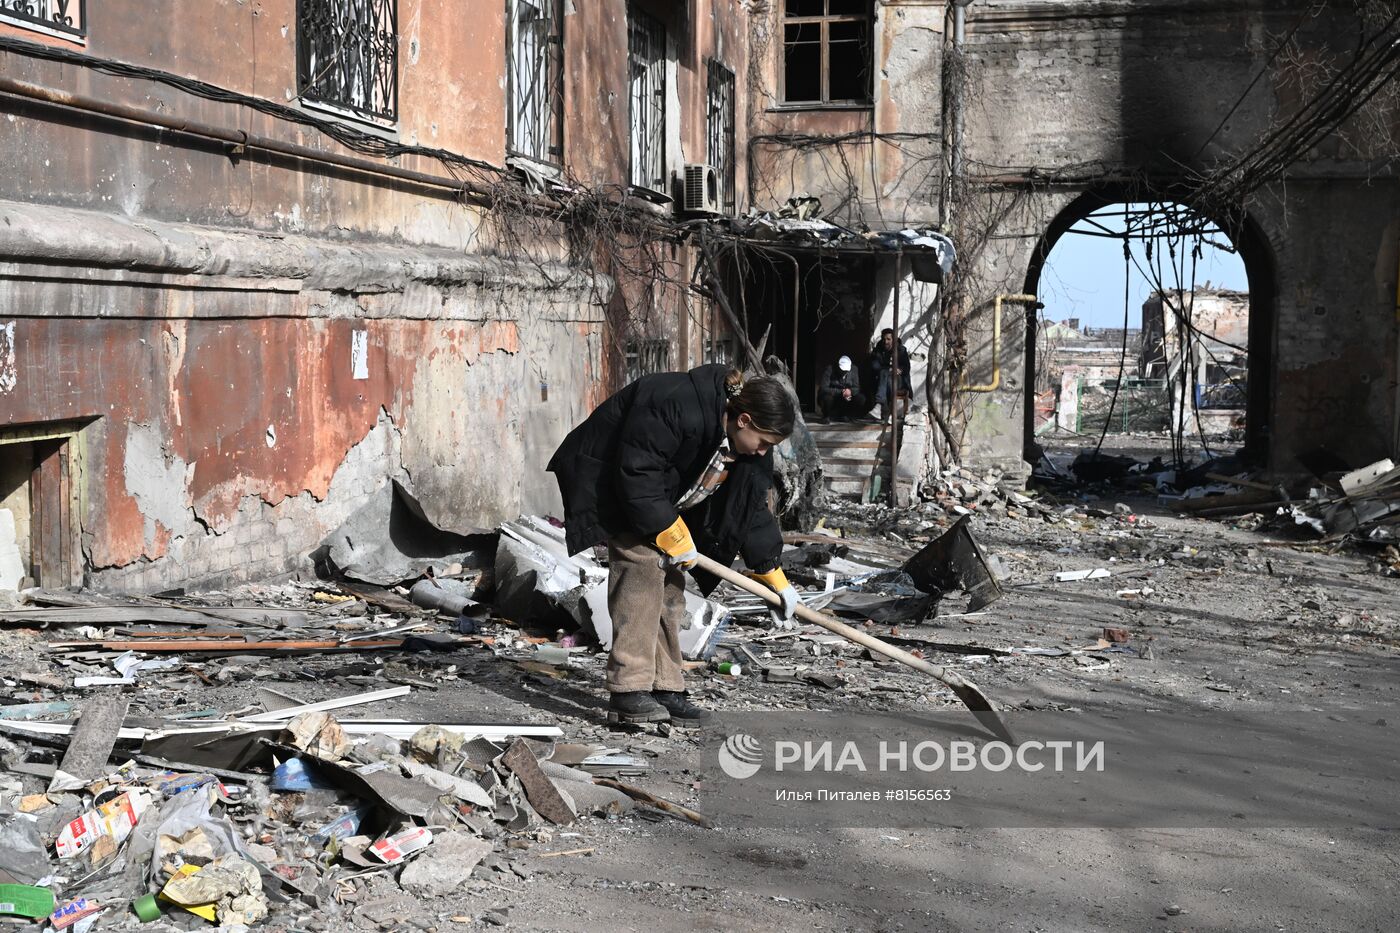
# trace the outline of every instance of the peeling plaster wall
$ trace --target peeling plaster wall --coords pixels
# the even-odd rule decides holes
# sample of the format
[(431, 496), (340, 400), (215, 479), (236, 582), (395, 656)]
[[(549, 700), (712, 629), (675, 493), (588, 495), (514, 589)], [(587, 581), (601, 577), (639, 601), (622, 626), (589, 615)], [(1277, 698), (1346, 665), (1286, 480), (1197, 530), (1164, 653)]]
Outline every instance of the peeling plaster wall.
[[(306, 568), (305, 553), (392, 478), (412, 489), (431, 520), (457, 530), (488, 526), (524, 511), (559, 512), (556, 486), (542, 468), (556, 444), (618, 383), (618, 338), (604, 318), (614, 284), (550, 262), (504, 259), (488, 214), (440, 192), (253, 152), (234, 155), (222, 144), (8, 98), (0, 109), (0, 224), (0, 427), (61, 420), (85, 423), (82, 534), (88, 577), (98, 587), (137, 590), (219, 583)], [(150, 66), (296, 107), (296, 0), (223, 0), (210, 4), (104, 0), (89, 4), (86, 54)], [(399, 116), (389, 135), (501, 165), (505, 162), (505, 3), (491, 4), (489, 16), (462, 0), (399, 0)], [(590, 185), (626, 185), (628, 145), (626, 2), (565, 0), (565, 139), (567, 172)], [(741, 76), (746, 72), (748, 15), (741, 0), (697, 0), (686, 5), (642, 0), (668, 27), (673, 54), (668, 164), (705, 160), (706, 60), (717, 57)], [(0, 52), (4, 74), (38, 85), (349, 155), (325, 134), (233, 104), (203, 100), (158, 83)], [(679, 287), (658, 292), (643, 325), (672, 340), (676, 365), (698, 363), (706, 318)], [(401, 156), (394, 165), (441, 176), (447, 170), (429, 157)], [(0, 33), (71, 49), (73, 43), (2, 25)], [(679, 246), (670, 257), (681, 281), (688, 279), (695, 254)], [(562, 256), (562, 239), (538, 245), (543, 256)], [(746, 124), (743, 98), (738, 102), (739, 154)]]
[[(7, 399), (3, 423), (88, 419), (88, 507), (81, 519), (92, 582), (98, 586), (140, 590), (179, 584), (219, 582), (307, 568), (305, 554), (388, 479), (398, 479), (415, 492), (432, 521), (455, 529), (489, 526), (523, 511), (558, 512), (557, 490), (543, 470), (543, 456), (595, 403), (602, 349), (601, 323), (551, 294), (514, 294), (519, 320), (477, 320), (282, 316), (287, 297), (261, 295), (267, 317), (252, 319), (157, 317), (120, 321), (50, 316), (17, 321), (17, 391)], [(0, 304), (50, 306), (60, 299), (42, 293), (67, 288), (63, 283), (0, 281)], [(130, 302), (160, 304), (158, 288), (121, 288)], [(366, 349), (361, 378), (356, 378), (356, 333)], [(540, 382), (554, 386), (545, 399)]]

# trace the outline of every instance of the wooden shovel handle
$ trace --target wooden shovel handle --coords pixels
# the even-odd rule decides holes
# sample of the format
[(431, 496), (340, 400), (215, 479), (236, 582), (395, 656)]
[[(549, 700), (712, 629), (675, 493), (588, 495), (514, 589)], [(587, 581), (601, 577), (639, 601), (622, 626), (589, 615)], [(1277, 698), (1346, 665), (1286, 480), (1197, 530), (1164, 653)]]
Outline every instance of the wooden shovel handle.
[[(898, 647), (889, 644), (876, 637), (799, 603), (795, 614), (800, 618), (817, 625), (863, 647), (920, 671), (953, 688), (962, 687), (967, 683), (958, 673), (929, 663)], [(718, 563), (703, 555), (698, 555), (697, 566), (753, 595), (758, 596), (774, 606), (781, 606), (781, 600), (775, 592), (763, 584)]]

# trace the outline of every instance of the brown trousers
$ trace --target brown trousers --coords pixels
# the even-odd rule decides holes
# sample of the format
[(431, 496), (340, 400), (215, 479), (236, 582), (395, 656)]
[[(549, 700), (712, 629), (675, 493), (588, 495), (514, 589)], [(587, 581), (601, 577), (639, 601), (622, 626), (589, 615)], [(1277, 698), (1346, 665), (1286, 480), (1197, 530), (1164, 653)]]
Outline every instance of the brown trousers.
[(613, 641), (606, 669), (606, 685), (610, 692), (650, 691), (654, 690), (683, 691), (684, 683), (679, 632), (686, 620), (684, 595), (685, 575), (683, 571), (664, 565), (662, 554), (649, 542), (635, 535), (616, 535), (608, 541), (609, 570), (608, 607), (613, 627)]

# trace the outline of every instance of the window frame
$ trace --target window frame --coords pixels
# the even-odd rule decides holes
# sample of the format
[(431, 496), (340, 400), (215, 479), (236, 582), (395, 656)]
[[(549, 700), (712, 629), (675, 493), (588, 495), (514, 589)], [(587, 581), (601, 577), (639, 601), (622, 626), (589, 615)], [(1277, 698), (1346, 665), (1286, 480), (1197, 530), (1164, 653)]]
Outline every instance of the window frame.
[(706, 162), (716, 169), (722, 188), (720, 200), (722, 212), (732, 215), (737, 212), (736, 168), (737, 162), (737, 79), (734, 71), (717, 59), (709, 58), (706, 62)]
[[(366, 126), (392, 130), (397, 126), (399, 117), (399, 21), (398, 0), (296, 0), (296, 63), (297, 99), (304, 105)], [(315, 55), (320, 49), (314, 46), (306, 25), (311, 6), (348, 4), (362, 4), (368, 13), (382, 6), (388, 11), (388, 26), (394, 40), (386, 45), (391, 54), (392, 79), (387, 88), (381, 89), (379, 83), (389, 69), (381, 67), (368, 76), (369, 102), (363, 105), (318, 93), (310, 72)], [(386, 90), (384, 109), (374, 109), (381, 90)], [(381, 27), (378, 38), (382, 41), (390, 33)], [(373, 35), (368, 41), (374, 45)]]
[[(6, 7), (0, 2), (0, 23), (47, 36), (86, 45), (88, 20), (86, 10), (86, 0), (34, 0), (46, 8), (51, 15), (47, 18), (23, 12), (18, 9)], [(54, 16), (63, 16), (70, 24), (74, 16), (69, 15), (70, 10), (76, 13), (77, 25), (68, 25)]]
[[(549, 166), (562, 167), (564, 162), (564, 0), (505, 0), (506, 14), (506, 47), (507, 65), (506, 152), (510, 156)], [(523, 4), (542, 11), (547, 24), (539, 53), (542, 60), (543, 78), (549, 100), (540, 106), (540, 112), (550, 125), (540, 134), (544, 141), (541, 152), (530, 151), (517, 145), (520, 116), (516, 91), (518, 74), (520, 39), (518, 11)]]
[[(783, 0), (780, 18), (781, 38), (779, 44), (778, 83), (779, 109), (856, 108), (867, 108), (873, 105), (874, 85), (875, 0), (866, 0), (866, 12), (862, 14), (830, 14), (829, 0), (822, 0), (824, 13), (817, 15), (789, 15), (788, 10), (789, 0)], [(868, 83), (863, 97), (832, 99), (830, 95), (830, 24), (849, 22), (865, 23), (866, 27), (866, 63), (868, 71)], [(817, 24), (820, 30), (820, 56), (819, 73), (820, 99), (789, 100), (787, 89), (787, 27), (791, 24)]]
[[(631, 187), (668, 195), (667, 160), (666, 156), (668, 75), (667, 32), (664, 22), (630, 2), (627, 13), (628, 47), (627, 60), (628, 138), (628, 182)], [(655, 99), (654, 105), (644, 111), (656, 120), (642, 128), (638, 121), (638, 101), (648, 93)], [(654, 51), (655, 58), (640, 64), (645, 71), (640, 88), (637, 73), (639, 52)], [(639, 132), (646, 129), (651, 145), (643, 153)], [(642, 156), (649, 156), (653, 166), (645, 167), (637, 164)], [(641, 174), (649, 169), (654, 169), (654, 177), (646, 178)], [(639, 47), (644, 40), (648, 48)]]

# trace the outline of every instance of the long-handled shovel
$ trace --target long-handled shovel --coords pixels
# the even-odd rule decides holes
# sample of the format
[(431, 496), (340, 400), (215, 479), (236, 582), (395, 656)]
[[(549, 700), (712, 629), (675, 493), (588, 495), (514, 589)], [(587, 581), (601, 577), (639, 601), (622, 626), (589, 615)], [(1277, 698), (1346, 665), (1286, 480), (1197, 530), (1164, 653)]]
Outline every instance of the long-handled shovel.
[[(905, 651), (822, 613), (799, 604), (795, 614), (803, 620), (820, 626), (846, 639), (931, 676), (950, 688), (982, 724), (1005, 742), (1013, 745), (1018, 742), (1010, 729), (997, 713), (990, 699), (973, 683), (954, 671), (931, 664)], [(696, 566), (775, 606), (782, 604), (778, 595), (766, 586), (699, 554)]]

